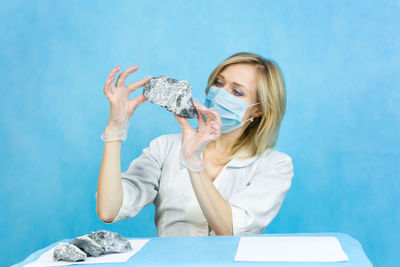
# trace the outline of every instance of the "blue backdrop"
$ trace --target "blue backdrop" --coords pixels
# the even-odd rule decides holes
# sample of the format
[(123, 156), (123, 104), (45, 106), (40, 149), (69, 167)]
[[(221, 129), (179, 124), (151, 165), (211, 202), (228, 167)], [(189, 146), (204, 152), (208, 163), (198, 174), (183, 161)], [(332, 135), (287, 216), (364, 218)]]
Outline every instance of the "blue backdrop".
[[(292, 186), (278, 215), (266, 229), (266, 233), (323, 232), (344, 232), (359, 240), (373, 264), (377, 266), (391, 266), (399, 262), (400, 194), (399, 170), (400, 78), (400, 6), (398, 1), (234, 1), (211, 1), (185, 1), (3, 1), (0, 10), (1, 97), (0, 102), (1, 177), (0, 184), (1, 217), (0, 222), (1, 266), (17, 263), (35, 251), (65, 238), (71, 238), (102, 229), (116, 231), (127, 237), (144, 237), (157, 235), (153, 221), (154, 208), (151, 204), (133, 219), (108, 225), (96, 216), (95, 195), (103, 148), (100, 136), (107, 122), (109, 105), (102, 89), (109, 71), (119, 64), (123, 69), (135, 63), (140, 69), (128, 78), (128, 84), (149, 75), (167, 75), (193, 83), (195, 97), (204, 101), (204, 90), (209, 73), (224, 59), (236, 52), (249, 51), (274, 59), (282, 68), (286, 80), (288, 105), (276, 149), (291, 155), (295, 173)], [(121, 167), (124, 172), (131, 162), (152, 139), (160, 135), (180, 131), (179, 125), (170, 113), (152, 103), (145, 103), (132, 115), (127, 142), (122, 142)]]

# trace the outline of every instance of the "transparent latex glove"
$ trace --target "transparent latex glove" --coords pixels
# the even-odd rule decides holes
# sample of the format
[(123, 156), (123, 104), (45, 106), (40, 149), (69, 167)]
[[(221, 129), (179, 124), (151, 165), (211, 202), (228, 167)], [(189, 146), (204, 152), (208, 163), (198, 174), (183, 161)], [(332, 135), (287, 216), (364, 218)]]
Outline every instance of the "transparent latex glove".
[(180, 154), (180, 164), (194, 172), (200, 172), (205, 166), (204, 162), (202, 158), (202, 153), (208, 143), (219, 138), (221, 134), (220, 130), (221, 128), (221, 121), (217, 112), (199, 104), (195, 101), (192, 101), (198, 113), (198, 129), (194, 130), (185, 118), (175, 115), (176, 118), (182, 129), (182, 144)]
[(119, 75), (116, 83), (114, 86), (114, 81), (115, 75), (119, 72), (120, 68), (119, 66), (115, 68), (111, 71), (105, 84), (104, 91), (105, 94), (110, 103), (110, 113), (107, 125), (101, 136), (102, 141), (126, 140), (128, 131), (129, 121), (137, 107), (142, 103), (148, 100), (142, 95), (132, 99), (129, 99), (129, 94), (135, 90), (143, 86), (151, 78), (148, 76), (139, 81), (133, 83), (125, 87), (124, 86), (126, 78), (132, 73), (138, 69), (137, 64), (128, 68)]

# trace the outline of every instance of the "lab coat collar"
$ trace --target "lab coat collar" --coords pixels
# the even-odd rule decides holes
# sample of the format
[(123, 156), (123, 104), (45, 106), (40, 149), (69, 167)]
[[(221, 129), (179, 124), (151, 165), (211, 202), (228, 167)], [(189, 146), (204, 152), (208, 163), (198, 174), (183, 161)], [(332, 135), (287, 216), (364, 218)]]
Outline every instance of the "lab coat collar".
[[(243, 168), (252, 165), (256, 160), (259, 156), (258, 155), (250, 158), (246, 158), (246, 159), (236, 157), (231, 160), (231, 161), (227, 163), (226, 167), (229, 168)], [(180, 161), (180, 169), (182, 169), (186, 168), (182, 163), (182, 161)]]
[[(245, 158), (234, 157), (228, 164), (227, 162), (227, 167), (234, 168), (241, 168), (249, 166), (253, 164), (260, 156), (261, 155), (257, 155), (249, 158)], [(268, 149), (262, 154), (266, 154), (272, 151), (272, 149)]]
[(249, 166), (255, 162), (255, 160), (259, 157), (258, 155), (253, 157), (244, 159), (242, 158), (234, 157), (229, 163), (228, 162), (226, 167), (235, 168), (241, 168)]

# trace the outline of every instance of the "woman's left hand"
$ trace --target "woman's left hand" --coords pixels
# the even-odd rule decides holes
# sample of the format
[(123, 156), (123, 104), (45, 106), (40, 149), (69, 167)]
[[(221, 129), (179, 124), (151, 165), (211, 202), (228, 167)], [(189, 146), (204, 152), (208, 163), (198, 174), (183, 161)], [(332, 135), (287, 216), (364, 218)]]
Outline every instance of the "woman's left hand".
[(193, 102), (198, 114), (198, 129), (194, 130), (185, 118), (177, 115), (173, 116), (176, 118), (182, 129), (182, 140), (181, 159), (186, 167), (194, 171), (199, 171), (204, 168), (204, 163), (201, 158), (201, 154), (208, 143), (219, 138), (221, 134), (220, 130), (222, 125), (221, 120), (217, 112), (214, 110), (201, 105), (193, 101)]

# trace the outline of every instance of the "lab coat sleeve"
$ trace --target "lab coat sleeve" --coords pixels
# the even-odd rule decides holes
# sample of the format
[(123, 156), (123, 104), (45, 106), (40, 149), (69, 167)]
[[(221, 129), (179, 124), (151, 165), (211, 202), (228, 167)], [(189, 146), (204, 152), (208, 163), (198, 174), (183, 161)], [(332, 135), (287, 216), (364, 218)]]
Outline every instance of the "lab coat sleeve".
[(161, 136), (151, 141), (149, 146), (143, 149), (142, 154), (131, 162), (127, 171), (121, 173), (121, 177), (123, 193), (123, 202), (117, 215), (111, 223), (128, 219), (137, 215), (143, 207), (153, 202), (157, 195), (162, 166), (164, 160), (166, 140), (165, 136)]
[(232, 195), (228, 200), (232, 210), (233, 235), (260, 234), (276, 215), (280, 208), (283, 202), (287, 192), (291, 185), (291, 181), (293, 177), (293, 166), (291, 158), (287, 155), (280, 152), (278, 156), (271, 157), (268, 161), (262, 162), (249, 184), (242, 190)]

